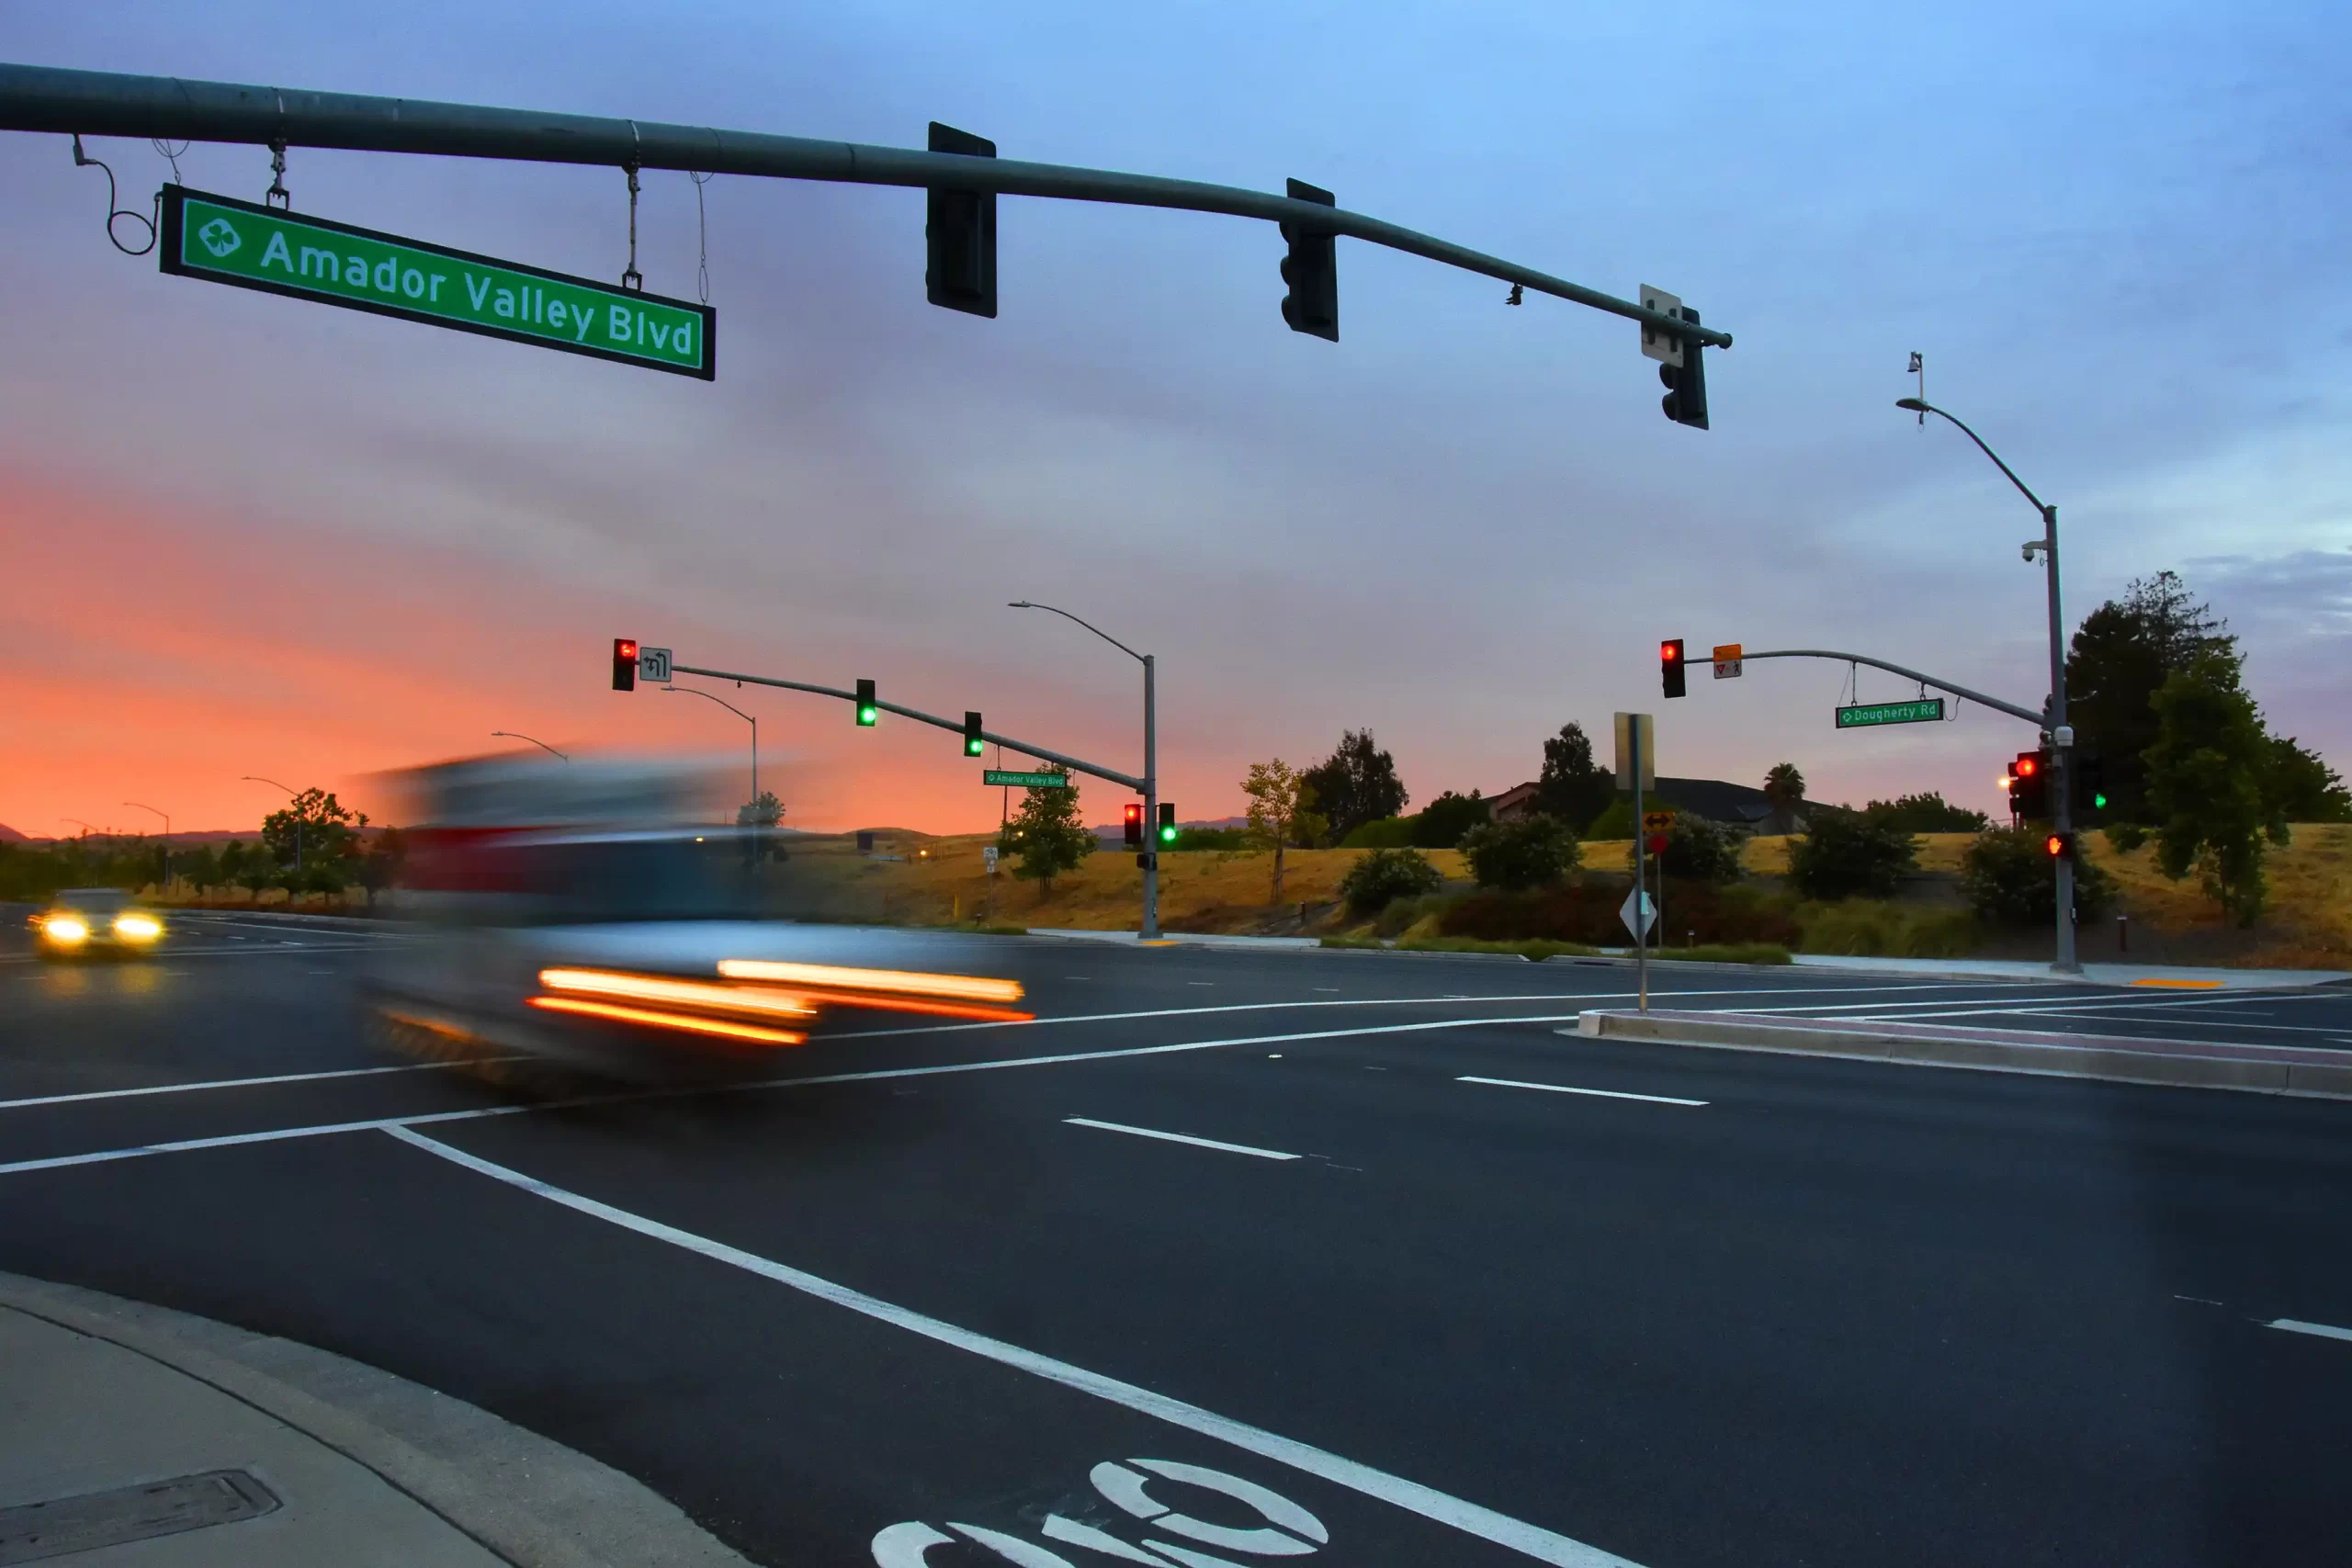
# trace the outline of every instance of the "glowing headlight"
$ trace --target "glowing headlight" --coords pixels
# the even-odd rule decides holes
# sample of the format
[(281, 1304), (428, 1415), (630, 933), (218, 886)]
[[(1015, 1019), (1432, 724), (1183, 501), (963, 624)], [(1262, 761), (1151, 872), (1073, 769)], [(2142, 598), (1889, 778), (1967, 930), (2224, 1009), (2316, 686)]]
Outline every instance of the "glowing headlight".
[(51, 941), (69, 945), (80, 942), (87, 938), (89, 931), (87, 925), (78, 918), (60, 914), (44, 922), (42, 929), (44, 937)]
[(113, 931), (118, 936), (133, 941), (151, 941), (160, 936), (163, 929), (161, 922), (154, 917), (146, 913), (132, 912), (118, 917), (113, 923)]

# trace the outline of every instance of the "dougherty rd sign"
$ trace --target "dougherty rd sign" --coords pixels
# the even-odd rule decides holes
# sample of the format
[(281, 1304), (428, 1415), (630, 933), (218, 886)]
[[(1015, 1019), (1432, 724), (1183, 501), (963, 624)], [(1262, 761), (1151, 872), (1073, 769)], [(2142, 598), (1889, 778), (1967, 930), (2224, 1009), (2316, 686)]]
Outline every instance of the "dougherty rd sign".
[(1880, 704), (1841, 706), (1836, 710), (1837, 728), (1861, 728), (1890, 724), (1939, 721), (1944, 718), (1945, 703), (1940, 697)]
[(709, 379), (715, 377), (712, 309), (525, 266), (166, 185), (164, 188), (162, 271)]

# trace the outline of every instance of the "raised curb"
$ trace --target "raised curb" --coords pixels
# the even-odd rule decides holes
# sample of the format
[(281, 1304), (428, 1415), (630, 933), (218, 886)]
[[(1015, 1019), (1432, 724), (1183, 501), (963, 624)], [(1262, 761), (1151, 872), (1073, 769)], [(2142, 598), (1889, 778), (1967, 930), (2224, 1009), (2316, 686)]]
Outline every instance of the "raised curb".
[(702, 1568), (747, 1568), (750, 1563), (665, 1499), (617, 1470), (459, 1400), (371, 1367), (296, 1342), (82, 1288), (0, 1272), (0, 1305), (135, 1352), (228, 1394), (362, 1465), (516, 1568), (621, 1568), (654, 1562)]
[(2216, 1043), (1959, 1028), (1923, 1023), (1794, 1021), (1767, 1015), (1593, 1010), (1580, 1013), (1575, 1034), (1676, 1045), (1825, 1055), (1850, 1059), (2321, 1098), (2352, 1099), (2352, 1052), (2280, 1049)]

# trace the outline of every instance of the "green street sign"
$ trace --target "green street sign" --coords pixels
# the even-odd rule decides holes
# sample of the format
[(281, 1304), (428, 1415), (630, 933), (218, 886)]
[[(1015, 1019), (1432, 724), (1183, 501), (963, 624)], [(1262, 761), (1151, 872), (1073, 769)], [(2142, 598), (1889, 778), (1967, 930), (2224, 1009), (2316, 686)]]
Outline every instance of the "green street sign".
[(1891, 724), (1939, 721), (1944, 718), (1945, 701), (1940, 698), (1924, 698), (1908, 701), (1838, 707), (1836, 711), (1836, 724), (1838, 728), (1871, 727)]
[(988, 769), (983, 772), (983, 785), (1046, 788), (1069, 788), (1070, 781), (1067, 773), (1046, 772), (1024, 772)]
[(703, 378), (715, 378), (713, 309), (582, 279), (167, 185), (163, 192), (160, 262), (162, 271)]

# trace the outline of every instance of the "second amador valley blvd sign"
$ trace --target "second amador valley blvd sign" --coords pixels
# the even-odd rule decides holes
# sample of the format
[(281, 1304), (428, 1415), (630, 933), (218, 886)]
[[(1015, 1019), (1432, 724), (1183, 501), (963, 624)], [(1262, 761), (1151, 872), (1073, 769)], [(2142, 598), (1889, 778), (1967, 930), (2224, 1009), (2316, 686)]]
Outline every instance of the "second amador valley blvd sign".
[(703, 378), (715, 378), (715, 312), (711, 308), (494, 259), (168, 185), (164, 187), (160, 262), (162, 271)]

